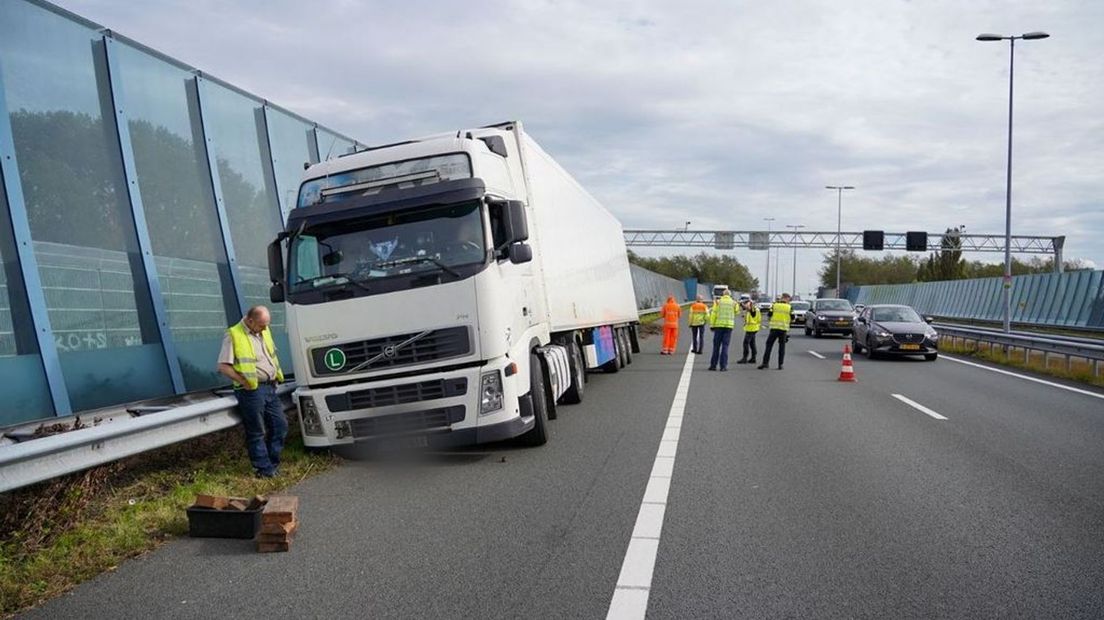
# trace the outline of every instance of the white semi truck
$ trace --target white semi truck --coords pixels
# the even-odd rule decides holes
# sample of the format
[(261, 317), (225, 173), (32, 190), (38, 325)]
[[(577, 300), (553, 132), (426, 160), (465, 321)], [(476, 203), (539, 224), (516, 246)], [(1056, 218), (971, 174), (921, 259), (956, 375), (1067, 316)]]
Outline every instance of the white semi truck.
[(285, 229), (268, 248), (273, 302), (285, 302), (301, 429), (308, 448), (358, 443), (439, 448), (519, 437), (529, 445), (545, 444), (557, 404), (581, 402), (589, 369), (616, 372), (639, 350), (636, 335), (637, 311), (621, 224), (527, 135), (516, 121), (369, 149), (308, 167)]

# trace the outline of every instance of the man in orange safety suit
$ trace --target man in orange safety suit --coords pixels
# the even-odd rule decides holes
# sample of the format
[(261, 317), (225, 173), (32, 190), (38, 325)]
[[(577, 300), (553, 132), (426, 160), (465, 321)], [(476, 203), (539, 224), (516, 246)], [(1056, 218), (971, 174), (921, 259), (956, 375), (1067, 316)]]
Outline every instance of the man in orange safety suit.
[(669, 296), (666, 303), (661, 310), (661, 314), (664, 320), (664, 339), (661, 354), (666, 355), (674, 354), (677, 345), (678, 335), (679, 321), (681, 313), (681, 309), (673, 296)]

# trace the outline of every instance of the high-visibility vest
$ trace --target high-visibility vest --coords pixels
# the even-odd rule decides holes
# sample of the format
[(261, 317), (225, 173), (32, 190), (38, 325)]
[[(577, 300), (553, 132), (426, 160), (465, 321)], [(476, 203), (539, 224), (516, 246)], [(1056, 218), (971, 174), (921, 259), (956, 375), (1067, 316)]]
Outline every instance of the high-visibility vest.
[(744, 332), (758, 332), (761, 327), (761, 320), (762, 316), (760, 311), (753, 306), (752, 308), (744, 313)]
[(733, 329), (735, 326), (735, 302), (726, 294), (715, 303), (710, 318), (710, 325), (715, 329)]
[(696, 302), (690, 306), (689, 326), (700, 326), (704, 325), (707, 319), (708, 309), (704, 303), (700, 302)]
[(772, 305), (771, 312), (771, 316), (769, 326), (771, 330), (779, 330), (788, 331), (791, 323), (791, 308), (790, 304), (783, 302), (776, 302)]
[[(247, 380), (246, 388), (250, 390), (258, 389), (259, 383), (256, 364), (257, 360), (257, 354), (244, 322), (240, 322), (226, 330), (230, 336), (233, 349), (234, 360), (232, 367)], [(269, 329), (265, 328), (261, 333), (264, 345), (276, 371), (276, 381), (283, 382), (284, 378), (277, 356), (274, 342)], [(244, 387), (235, 381), (234, 388)]]
[(677, 303), (669, 303), (664, 306), (662, 313), (664, 317), (665, 327), (677, 327), (679, 323), (679, 318), (681, 314), (681, 309)]

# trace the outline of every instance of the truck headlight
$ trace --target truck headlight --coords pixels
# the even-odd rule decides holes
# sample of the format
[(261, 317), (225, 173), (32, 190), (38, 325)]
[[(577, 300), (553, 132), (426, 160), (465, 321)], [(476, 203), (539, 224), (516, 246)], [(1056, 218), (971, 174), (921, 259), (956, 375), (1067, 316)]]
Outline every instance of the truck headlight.
[(503, 408), (503, 385), (500, 371), (497, 370), (481, 374), (480, 399), (480, 414), (482, 415), (497, 411)]
[(306, 435), (316, 436), (320, 436), (324, 435), (321, 420), (314, 402), (313, 398), (307, 397), (299, 397), (299, 410), (300, 420), (303, 431)]

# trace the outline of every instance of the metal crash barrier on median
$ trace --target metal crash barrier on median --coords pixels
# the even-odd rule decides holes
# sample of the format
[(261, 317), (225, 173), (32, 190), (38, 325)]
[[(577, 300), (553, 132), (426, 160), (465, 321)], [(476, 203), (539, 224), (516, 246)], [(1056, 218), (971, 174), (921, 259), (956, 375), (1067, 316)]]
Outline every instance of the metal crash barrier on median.
[(1104, 340), (1048, 335), (1041, 335), (1019, 332), (1005, 333), (999, 330), (939, 323), (935, 325), (942, 337), (965, 342), (986, 343), (991, 347), (995, 346), (1023, 350), (1026, 362), (1031, 352), (1042, 352), (1045, 364), (1049, 365), (1050, 355), (1059, 355), (1065, 357), (1065, 370), (1071, 370), (1071, 362), (1075, 359), (1083, 359), (1090, 365), (1094, 377), (1099, 376), (1101, 368), (1104, 363)]

